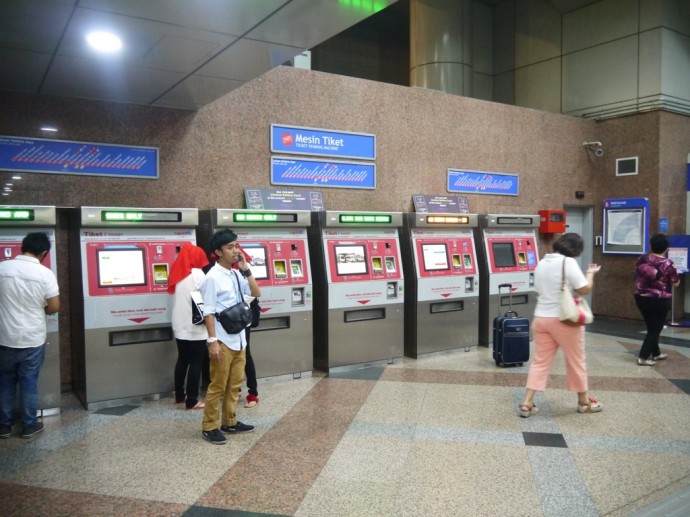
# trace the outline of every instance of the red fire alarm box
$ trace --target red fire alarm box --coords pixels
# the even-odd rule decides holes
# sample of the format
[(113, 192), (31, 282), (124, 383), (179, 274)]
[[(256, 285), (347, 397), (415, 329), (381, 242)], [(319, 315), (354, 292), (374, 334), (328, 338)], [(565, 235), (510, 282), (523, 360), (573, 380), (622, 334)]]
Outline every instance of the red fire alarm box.
[(538, 212), (540, 219), (539, 233), (565, 233), (566, 229), (566, 212), (563, 210), (540, 210)]

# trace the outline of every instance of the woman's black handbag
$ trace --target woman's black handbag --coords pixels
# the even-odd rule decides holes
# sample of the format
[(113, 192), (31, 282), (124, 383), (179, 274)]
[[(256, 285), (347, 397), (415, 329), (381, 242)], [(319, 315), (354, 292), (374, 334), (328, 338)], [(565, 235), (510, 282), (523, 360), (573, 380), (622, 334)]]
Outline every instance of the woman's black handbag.
[(242, 301), (215, 314), (216, 318), (227, 333), (232, 334), (237, 334), (246, 328), (252, 325), (252, 310), (248, 304), (243, 299), (242, 294), (239, 288), (239, 282), (234, 272), (232, 273), (236, 283), (238, 298)]

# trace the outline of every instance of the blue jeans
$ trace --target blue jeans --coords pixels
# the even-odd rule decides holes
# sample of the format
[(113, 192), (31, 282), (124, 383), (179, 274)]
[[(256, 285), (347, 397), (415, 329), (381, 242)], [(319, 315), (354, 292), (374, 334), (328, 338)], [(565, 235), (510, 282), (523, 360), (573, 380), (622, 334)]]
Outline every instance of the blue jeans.
[(45, 355), (45, 344), (37, 347), (23, 348), (13, 348), (0, 346), (0, 427), (12, 427), (14, 422), (16, 388), (19, 384), (21, 421), (24, 429), (34, 426), (39, 422), (37, 418), (38, 404), (38, 382), (39, 374), (43, 364)]

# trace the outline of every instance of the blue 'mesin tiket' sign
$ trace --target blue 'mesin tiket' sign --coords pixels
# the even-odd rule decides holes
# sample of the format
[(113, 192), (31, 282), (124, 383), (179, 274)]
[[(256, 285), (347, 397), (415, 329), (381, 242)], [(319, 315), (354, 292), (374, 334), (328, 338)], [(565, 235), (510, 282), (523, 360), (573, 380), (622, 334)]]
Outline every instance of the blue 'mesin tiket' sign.
[(314, 187), (327, 187), (373, 189), (376, 187), (376, 169), (374, 164), (337, 161), (322, 161), (318, 160), (286, 158), (273, 156), (271, 160), (271, 183), (275, 185), (298, 185)]
[(271, 124), (271, 151), (277, 153), (336, 157), (337, 158), (346, 158), (372, 160), (376, 159), (376, 136), (368, 134), (345, 132), (337, 132), (323, 129), (299, 127)]
[(0, 170), (15, 172), (108, 176), (135, 178), (155, 179), (159, 178), (158, 148), (107, 144), (6, 136), (0, 136)]
[(518, 196), (519, 192), (519, 179), (518, 175), (501, 173), (448, 169), (448, 191), (477, 194), (506, 195)]

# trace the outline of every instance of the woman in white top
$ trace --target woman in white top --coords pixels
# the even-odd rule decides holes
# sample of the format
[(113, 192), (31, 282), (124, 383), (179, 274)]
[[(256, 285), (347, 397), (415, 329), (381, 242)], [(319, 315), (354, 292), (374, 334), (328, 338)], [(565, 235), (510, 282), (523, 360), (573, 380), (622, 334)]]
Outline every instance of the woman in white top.
[(200, 289), (205, 281), (205, 275), (202, 268), (208, 264), (207, 256), (203, 249), (190, 243), (185, 243), (171, 269), (168, 291), (173, 296), (172, 323), (173, 332), (176, 339), (178, 351), (178, 359), (176, 363), (174, 374), (176, 404), (185, 404), (187, 410), (198, 410), (204, 408), (204, 403), (198, 401), (202, 363), (206, 349), (207, 331), (202, 319), (200, 324), (192, 324), (192, 312), (191, 293)]
[(594, 276), (601, 268), (594, 264), (589, 266), (587, 273), (583, 274), (574, 258), (581, 254), (584, 246), (582, 238), (576, 233), (565, 233), (552, 246), (554, 253), (546, 254), (535, 270), (535, 289), (538, 295), (533, 321), (534, 348), (533, 357), (528, 376), (525, 396), (519, 408), (520, 416), (527, 418), (539, 411), (532, 400), (536, 392), (545, 390), (551, 365), (559, 348), (563, 350), (566, 366), (567, 389), (578, 394), (577, 411), (581, 413), (592, 413), (602, 411), (602, 406), (596, 399), (588, 396), (588, 380), (585, 356), (585, 339), (584, 326), (575, 326), (559, 321), (559, 306), (564, 270), (566, 281), (571, 290), (581, 295), (588, 295), (593, 288)]

